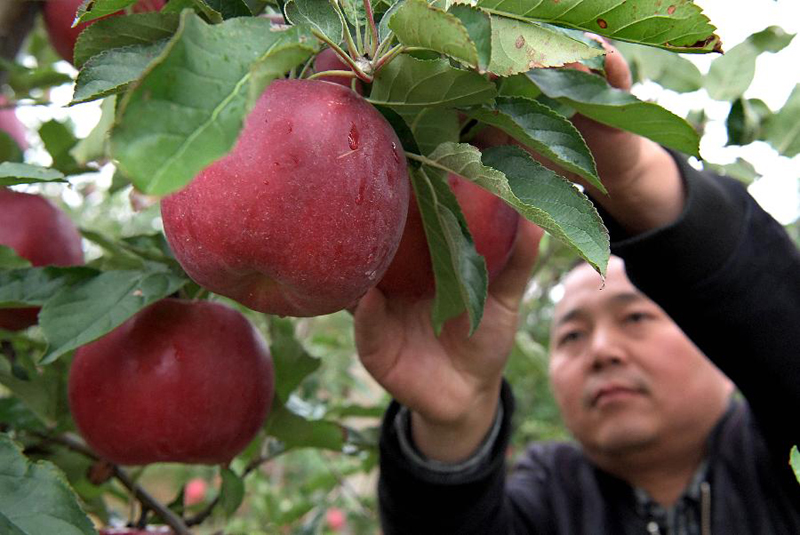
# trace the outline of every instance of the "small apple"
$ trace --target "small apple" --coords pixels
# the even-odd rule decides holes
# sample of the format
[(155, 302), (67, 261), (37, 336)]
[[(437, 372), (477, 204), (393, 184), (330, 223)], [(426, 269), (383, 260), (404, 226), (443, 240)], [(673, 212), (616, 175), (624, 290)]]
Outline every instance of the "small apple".
[[(68, 216), (44, 197), (37, 195), (14, 191), (6, 188), (0, 188), (0, 244), (12, 248), (18, 256), (25, 258), (34, 266), (52, 265), (65, 266), (84, 264), (80, 233)], [(39, 308), (0, 308), (0, 328), (15, 331), (24, 329), (36, 323)]]
[(346, 516), (344, 512), (340, 509), (336, 507), (330, 507), (326, 512), (326, 523), (329, 530), (335, 532), (339, 532), (345, 527), (346, 523)]
[[(314, 61), (314, 72), (318, 73), (320, 72), (337, 70), (342, 71), (351, 71), (350, 66), (343, 62), (333, 49), (327, 47), (317, 55)], [(323, 81), (339, 84), (349, 88), (352, 87), (352, 78), (340, 76), (323, 76), (316, 79)], [(358, 94), (363, 95), (364, 91), (362, 82), (357, 79), (355, 87)]]
[(276, 80), (262, 94), (246, 121), (242, 132), (231, 153), (201, 171), (186, 188), (161, 200), (164, 230), (175, 256), (192, 279), (207, 289), (229, 297), (256, 311), (289, 316), (316, 316), (348, 308), (381, 279), (399, 244), (408, 208), (410, 186), (400, 140), (383, 116), (360, 96), (343, 86), (315, 80)]
[(69, 374), (68, 394), (71, 411), (79, 431), (86, 441), (99, 455), (117, 464), (140, 465), (158, 462), (177, 462), (207, 464), (226, 463), (243, 450), (259, 431), (270, 409), (274, 386), (273, 364), (264, 340), (241, 313), (221, 304), (204, 301), (184, 301), (170, 298), (159, 301), (144, 309), (105, 336), (77, 349)]
[[(60, 56), (68, 62), (73, 63), (73, 51), (79, 35), (83, 30), (95, 21), (91, 21), (72, 26), (78, 9), (85, 0), (46, 0), (43, 9), (43, 16), (49, 39), (53, 47)], [(167, 0), (139, 0), (131, 9), (135, 13), (158, 11), (164, 6)], [(120, 11), (107, 16), (121, 15), (124, 11)]]
[(207, 483), (203, 478), (196, 477), (188, 481), (184, 486), (184, 504), (187, 506), (191, 506), (205, 501), (206, 494), (208, 487)]
[(15, 109), (6, 107), (8, 104), (8, 99), (4, 96), (0, 94), (0, 129), (8, 134), (16, 143), (22, 151), (26, 150), (28, 147), (26, 136), (25, 128), (18, 118)]
[[(448, 174), (448, 183), (462, 210), (478, 253), (484, 257), (490, 282), (502, 270), (509, 258), (516, 236), (520, 216), (515, 210), (494, 194), (457, 175)], [(432, 298), (435, 291), (435, 282), (427, 240), (416, 200), (412, 197), (405, 229), (398, 251), (378, 286), (388, 298), (399, 298), (413, 301)]]

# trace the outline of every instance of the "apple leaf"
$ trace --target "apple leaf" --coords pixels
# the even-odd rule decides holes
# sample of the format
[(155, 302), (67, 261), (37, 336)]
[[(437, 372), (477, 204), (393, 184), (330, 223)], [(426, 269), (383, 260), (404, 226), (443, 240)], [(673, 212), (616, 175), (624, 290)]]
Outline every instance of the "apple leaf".
[(761, 138), (766, 141), (782, 155), (791, 158), (800, 153), (800, 127), (797, 119), (800, 115), (800, 83), (794, 88), (783, 107), (765, 120)]
[(486, 13), (469, 5), (463, 4), (454, 4), (449, 7), (448, 13), (458, 18), (468, 34), (470, 40), (473, 44), (476, 50), (480, 69), (485, 70), (487, 69), (491, 60), (492, 48), (492, 34), (491, 17)]
[[(117, 123), (111, 133), (111, 148), (120, 168), (143, 193), (163, 195), (183, 187), (203, 168), (229, 151), (239, 134), (246, 114), (267, 82), (304, 61), (314, 50), (315, 42), (304, 27), (294, 27), (281, 31), (273, 31), (269, 19), (257, 17), (234, 18), (213, 26), (207, 24), (191, 11), (184, 11), (178, 31), (159, 57), (150, 64), (141, 80), (122, 98), (117, 111)], [(233, 47), (227, 45), (234, 42), (245, 42), (247, 46)]]
[(35, 183), (48, 182), (67, 183), (62, 172), (55, 169), (50, 169), (36, 165), (12, 162), (6, 162), (0, 163), (0, 186), (10, 186), (14, 185)]
[(383, 68), (376, 74), (369, 100), (372, 104), (392, 107), (403, 114), (405, 110), (420, 110), (427, 107), (445, 107), (466, 106), (483, 103), (492, 99), (496, 93), (495, 85), (476, 72), (454, 68), (445, 60), (420, 60), (404, 54), (399, 56)]
[(51, 156), (53, 160), (52, 167), (66, 174), (79, 174), (91, 170), (83, 168), (77, 163), (70, 153), (71, 149), (77, 144), (78, 140), (69, 125), (55, 120), (51, 120), (41, 125), (39, 129), (39, 135), (44, 144), (47, 151)]
[[(406, 119), (393, 109), (385, 106), (377, 105), (374, 107), (380, 112), (393, 128), (400, 141), (404, 151), (418, 154), (421, 152), (413, 133)], [(419, 167), (419, 163), (413, 160), (409, 160), (408, 165)], [(413, 112), (410, 112), (405, 115), (413, 116)]]
[(763, 100), (738, 98), (732, 104), (726, 122), (726, 126), (728, 137), (726, 145), (746, 145), (758, 139), (760, 135), (762, 127), (762, 123), (772, 115), (772, 112)]
[(341, 426), (331, 421), (314, 419), (307, 419), (276, 399), (265, 424), (265, 430), (267, 434), (281, 441), (285, 446), (286, 450), (307, 447), (341, 451), (345, 444), (346, 430)]
[(341, 42), (344, 36), (344, 23), (341, 16), (332, 5), (330, 0), (289, 0), (284, 7), (284, 11), (287, 21), (294, 25), (306, 24), (313, 28), (337, 45)]
[(627, 60), (633, 75), (634, 82), (653, 81), (666, 88), (674, 91), (683, 93), (697, 91), (703, 87), (703, 75), (694, 63), (677, 54), (664, 50), (621, 42), (616, 42), (615, 46)]
[(219, 497), (219, 502), (226, 516), (229, 517), (234, 514), (241, 504), (244, 498), (245, 488), (243, 479), (236, 475), (233, 471), (226, 467), (221, 467), (220, 474), (222, 482)]
[(306, 377), (318, 369), (321, 364), (320, 359), (310, 356), (296, 338), (294, 332), (294, 325), (290, 320), (269, 315), (270, 350), (274, 361), (275, 377), (275, 394), (283, 403), (287, 402), (290, 395)]
[(0, 384), (24, 404), (26, 408), (51, 429), (63, 425), (71, 419), (67, 396), (67, 388), (69, 364), (66, 360), (57, 362), (50, 366), (40, 367), (33, 362), (33, 354), (39, 354), (40, 348), (18, 351), (13, 364), (6, 359), (0, 359)]
[(139, 78), (151, 62), (162, 53), (168, 41), (162, 41), (146, 45), (134, 45), (118, 48), (110, 49), (91, 57), (83, 66), (76, 80), (73, 97), (70, 106), (103, 98), (117, 93), (121, 93), (127, 90), (129, 86)]
[(477, 0), (476, 6), (496, 15), (502, 15), (512, 18), (545, 22), (594, 33), (618, 40), (640, 43), (680, 52), (710, 52), (720, 49), (720, 38), (714, 34), (715, 28), (703, 13), (701, 8), (692, 2), (663, 2), (659, 0), (638, 0), (634, 2), (621, 2), (617, 0), (560, 0), (556, 2), (544, 2), (540, 0)]
[(97, 124), (85, 138), (79, 140), (78, 142), (69, 152), (78, 164), (84, 166), (93, 161), (105, 162), (107, 159), (107, 144), (108, 134), (114, 122), (115, 112), (117, 98), (115, 95), (104, 99), (101, 104), (101, 117)]
[(143, 46), (159, 42), (172, 37), (179, 25), (179, 15), (172, 13), (142, 13), (125, 16), (112, 17), (97, 21), (81, 32), (76, 42), (74, 50), (74, 62), (76, 67), (80, 68), (92, 57), (106, 50), (136, 45)]
[(99, 275), (100, 272), (92, 268), (82, 266), (66, 267), (50, 266), (46, 267), (35, 267), (24, 269), (17, 269), (0, 271), (0, 308), (26, 306), (40, 306), (62, 289)]
[(15, 397), (4, 397), (0, 399), (0, 421), (12, 428), (16, 430), (29, 430), (39, 432), (46, 432), (47, 429), (43, 421), (19, 399)]
[(563, 116), (534, 100), (517, 97), (497, 97), (495, 107), (484, 106), (463, 111), (467, 116), (498, 128), (515, 138), (519, 142), (564, 168), (581, 176), (605, 193), (606, 191), (598, 176), (593, 156), (579, 132), (571, 122)]
[(790, 453), (790, 465), (798, 482), (800, 483), (800, 453), (797, 446), (793, 446)]
[(0, 131), (0, 162), (12, 162), (19, 163), (23, 161), (23, 154), (20, 147), (14, 139), (7, 133), (3, 131)]
[(219, 14), (223, 20), (239, 17), (246, 17), (254, 15), (244, 0), (193, 0), (196, 2), (201, 2)]
[(542, 92), (531, 79), (524, 74), (519, 74), (509, 77), (497, 80), (498, 92), (498, 96), (521, 97), (533, 100), (537, 99), (542, 96)]
[(449, 56), (469, 66), (478, 67), (478, 55), (476, 47), (470, 38), (466, 28), (457, 17), (430, 4), (425, 0), (406, 0), (395, 12), (388, 24), (400, 42), (405, 46), (426, 48)]
[(539, 24), (497, 16), (492, 16), (491, 21), (492, 30), (491, 39), (491, 59), (488, 70), (502, 76), (509, 76), (527, 71), (537, 67), (547, 67), (562, 66), (568, 63), (595, 58), (603, 55), (604, 51), (588, 45), (563, 33)]
[(94, 340), (111, 331), (143, 308), (177, 291), (187, 283), (188, 279), (174, 274), (161, 265), (152, 264), (152, 269), (148, 271), (106, 271), (97, 276), (65, 288), (46, 301), (39, 315), (40, 325), (49, 345), (48, 351), (42, 359), (42, 364), (50, 363), (69, 351)]
[[(30, 261), (17, 255), (15, 251), (11, 247), (4, 245), (0, 245), (0, 268), (6, 269), (23, 268), (31, 267)], [(5, 288), (0, 289), (0, 293), (4, 292)], [(2, 280), (2, 274), (0, 274), (0, 280)]]
[(391, 31), (389, 27), (389, 23), (394, 14), (402, 7), (406, 0), (398, 0), (393, 3), (390, 6), (383, 15), (378, 24), (378, 33), (379, 41), (383, 41), (390, 35)]
[(608, 233), (598, 213), (589, 199), (570, 182), (534, 160), (521, 147), (509, 146), (492, 147), (481, 153), (472, 145), (445, 143), (428, 157), (439, 166), (466, 178), (502, 198), (523, 216), (538, 225), (565, 244), (584, 259), (600, 273), (604, 275), (610, 252), (610, 245)]
[(136, 3), (139, 0), (85, 0), (77, 10), (75, 24), (97, 19), (117, 12)]
[(0, 434), (0, 465), (2, 472), (0, 479), (0, 532), (9, 535), (48, 535), (57, 533), (61, 535), (94, 535), (96, 532), (91, 521), (82, 510), (74, 493), (69, 486), (62, 472), (52, 463), (45, 461), (31, 463), (24, 455), (21, 448), (5, 434)]
[(450, 141), (455, 142), (459, 141), (460, 129), (458, 112), (452, 109), (438, 108), (427, 108), (417, 113), (408, 113), (404, 115), (404, 119), (408, 125), (419, 148), (415, 151), (408, 149), (412, 152), (427, 155), (442, 143)]
[(470, 321), (470, 333), (474, 332), (481, 320), (488, 284), (488, 277), (484, 259), (476, 251), (465, 220), (457, 201), (447, 183), (446, 177), (436, 168), (421, 168), (412, 171), (411, 177), (430, 252), (436, 287), (436, 292), (432, 310), (432, 321), (435, 332), (440, 334), (442, 326), (447, 320), (467, 311)]
[(601, 123), (647, 137), (665, 146), (699, 158), (699, 135), (688, 122), (657, 104), (642, 101), (625, 91), (611, 87), (604, 78), (597, 75), (583, 72), (573, 69), (534, 69), (526, 74), (546, 96), (563, 101), (582, 114)]

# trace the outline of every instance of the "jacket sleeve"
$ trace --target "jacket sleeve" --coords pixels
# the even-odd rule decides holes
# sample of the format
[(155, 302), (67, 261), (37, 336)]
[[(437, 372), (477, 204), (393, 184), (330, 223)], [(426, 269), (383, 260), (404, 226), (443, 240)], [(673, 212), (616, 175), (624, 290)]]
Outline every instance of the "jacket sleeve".
[(624, 259), (629, 277), (636, 286), (660, 305), (707, 356), (732, 379), (748, 401), (775, 460), (785, 466), (791, 445), (800, 443), (800, 432), (794, 413), (800, 405), (800, 254), (783, 227), (764, 211), (738, 181), (693, 169), (680, 156), (677, 160), (686, 185), (687, 201), (683, 213), (675, 223), (647, 234), (628, 237), (608, 219), (613, 251)]

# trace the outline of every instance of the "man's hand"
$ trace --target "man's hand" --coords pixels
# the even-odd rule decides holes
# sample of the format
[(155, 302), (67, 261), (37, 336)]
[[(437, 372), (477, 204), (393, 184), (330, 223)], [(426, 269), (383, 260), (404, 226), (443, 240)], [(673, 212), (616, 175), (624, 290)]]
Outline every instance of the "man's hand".
[(542, 229), (522, 219), (515, 247), (507, 266), (490, 285), (481, 325), (470, 338), (468, 318), (464, 315), (446, 322), (439, 337), (435, 336), (430, 319), (431, 301), (411, 303), (386, 299), (378, 289), (371, 289), (360, 302), (354, 313), (356, 343), (361, 361), (370, 374), (398, 401), (412, 410), (413, 436), (417, 447), (430, 458), (453, 462), (468, 457), (478, 446), (490, 428), (496, 411), (504, 364), (513, 346), (517, 328), (518, 308), (537, 254)]

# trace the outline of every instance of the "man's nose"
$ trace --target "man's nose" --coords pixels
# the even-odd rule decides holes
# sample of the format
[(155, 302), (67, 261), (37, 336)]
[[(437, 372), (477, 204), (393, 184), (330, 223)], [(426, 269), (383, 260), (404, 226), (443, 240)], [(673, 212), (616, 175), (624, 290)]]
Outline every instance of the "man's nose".
[(599, 325), (593, 330), (590, 347), (590, 362), (593, 370), (598, 371), (608, 366), (623, 365), (627, 360), (627, 358), (620, 334), (613, 327), (607, 326)]

